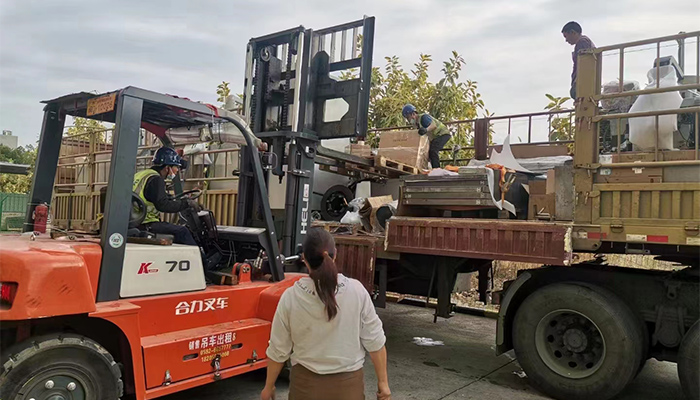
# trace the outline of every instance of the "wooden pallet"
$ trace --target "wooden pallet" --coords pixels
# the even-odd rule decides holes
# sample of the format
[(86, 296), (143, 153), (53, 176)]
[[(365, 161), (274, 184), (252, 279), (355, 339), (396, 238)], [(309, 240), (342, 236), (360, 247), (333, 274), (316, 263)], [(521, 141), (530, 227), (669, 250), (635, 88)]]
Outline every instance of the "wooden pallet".
[(419, 172), (417, 167), (413, 166), (390, 159), (379, 155), (375, 157), (374, 164), (376, 168), (384, 168), (406, 174), (418, 174)]
[(410, 174), (410, 172), (388, 167), (376, 166), (369, 166), (363, 165), (340, 161), (338, 161), (338, 166), (319, 165), (319, 169), (324, 171), (336, 173), (347, 176), (354, 177), (359, 177), (362, 173), (366, 176), (378, 178), (397, 178), (401, 176)]
[(349, 224), (333, 221), (312, 221), (312, 227), (320, 227), (332, 234), (340, 234), (357, 235), (361, 225), (355, 224)]

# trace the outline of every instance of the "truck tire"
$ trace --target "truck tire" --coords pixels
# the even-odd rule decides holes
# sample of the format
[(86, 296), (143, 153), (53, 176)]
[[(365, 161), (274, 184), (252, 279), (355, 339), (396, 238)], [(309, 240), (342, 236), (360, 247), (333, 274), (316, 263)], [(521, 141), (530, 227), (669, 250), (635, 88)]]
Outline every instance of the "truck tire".
[(0, 399), (14, 400), (35, 398), (39, 399), (112, 400), (119, 399), (123, 392), (120, 368), (106, 349), (89, 339), (73, 334), (53, 334), (30, 339), (8, 349), (2, 356), (2, 369), (0, 373)]
[(696, 321), (684, 336), (679, 349), (677, 367), (681, 386), (685, 395), (688, 400), (700, 400), (700, 321)]
[(514, 322), (512, 336), (517, 359), (534, 386), (556, 399), (590, 399), (603, 400), (612, 398), (619, 393), (634, 379), (641, 365), (645, 348), (643, 325), (624, 302), (608, 291), (596, 286), (559, 283), (549, 285), (537, 290), (528, 296), (517, 311)]

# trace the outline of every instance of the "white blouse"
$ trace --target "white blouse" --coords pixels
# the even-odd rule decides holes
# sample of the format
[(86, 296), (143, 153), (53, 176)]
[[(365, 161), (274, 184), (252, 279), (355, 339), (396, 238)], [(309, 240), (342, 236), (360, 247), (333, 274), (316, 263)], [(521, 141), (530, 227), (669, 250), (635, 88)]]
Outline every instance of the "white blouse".
[(339, 306), (338, 314), (329, 322), (324, 305), (316, 294), (314, 284), (311, 278), (305, 277), (299, 280), (282, 295), (273, 320), (270, 343), (266, 355), (275, 362), (283, 363), (291, 357), (292, 365), (300, 364), (311, 371), (320, 374), (330, 374), (356, 371), (362, 368), (365, 360), (365, 351), (372, 352), (380, 350), (386, 343), (381, 321), (377, 315), (368, 292), (359, 281), (338, 274), (338, 284), (336, 292), (336, 300)]

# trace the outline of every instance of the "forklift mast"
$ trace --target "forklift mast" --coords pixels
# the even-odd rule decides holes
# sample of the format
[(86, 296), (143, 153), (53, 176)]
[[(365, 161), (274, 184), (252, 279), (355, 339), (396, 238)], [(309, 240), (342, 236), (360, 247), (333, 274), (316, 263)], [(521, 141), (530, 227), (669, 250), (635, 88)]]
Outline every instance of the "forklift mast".
[[(244, 116), (255, 135), (271, 145), (271, 151), (265, 159), (266, 181), (270, 179), (270, 172), (280, 180), (287, 175), (282, 254), (289, 256), (300, 253), (303, 240), (310, 225), (310, 198), (313, 191), (314, 160), (319, 142), (324, 139), (364, 137), (367, 131), (374, 31), (374, 17), (366, 17), (360, 20), (316, 31), (302, 26), (250, 40), (247, 47), (244, 89)], [(263, 223), (263, 202), (254, 188), (255, 182), (247, 153), (242, 153), (236, 223), (242, 226), (256, 226)], [(339, 121), (326, 121), (326, 100), (342, 99), (348, 104), (348, 110)]]

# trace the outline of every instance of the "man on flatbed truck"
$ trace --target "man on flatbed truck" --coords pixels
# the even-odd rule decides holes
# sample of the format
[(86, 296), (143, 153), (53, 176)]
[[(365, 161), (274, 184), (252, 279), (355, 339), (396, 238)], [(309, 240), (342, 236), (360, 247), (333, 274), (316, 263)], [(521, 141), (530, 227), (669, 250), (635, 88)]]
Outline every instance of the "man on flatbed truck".
[(562, 33), (567, 43), (574, 46), (574, 51), (572, 52), (573, 66), (571, 77), (571, 81), (570, 96), (572, 99), (576, 99), (576, 86), (577, 64), (578, 55), (582, 50), (596, 48), (590, 38), (582, 34), (582, 30), (581, 25), (574, 21), (569, 21), (562, 29)]

